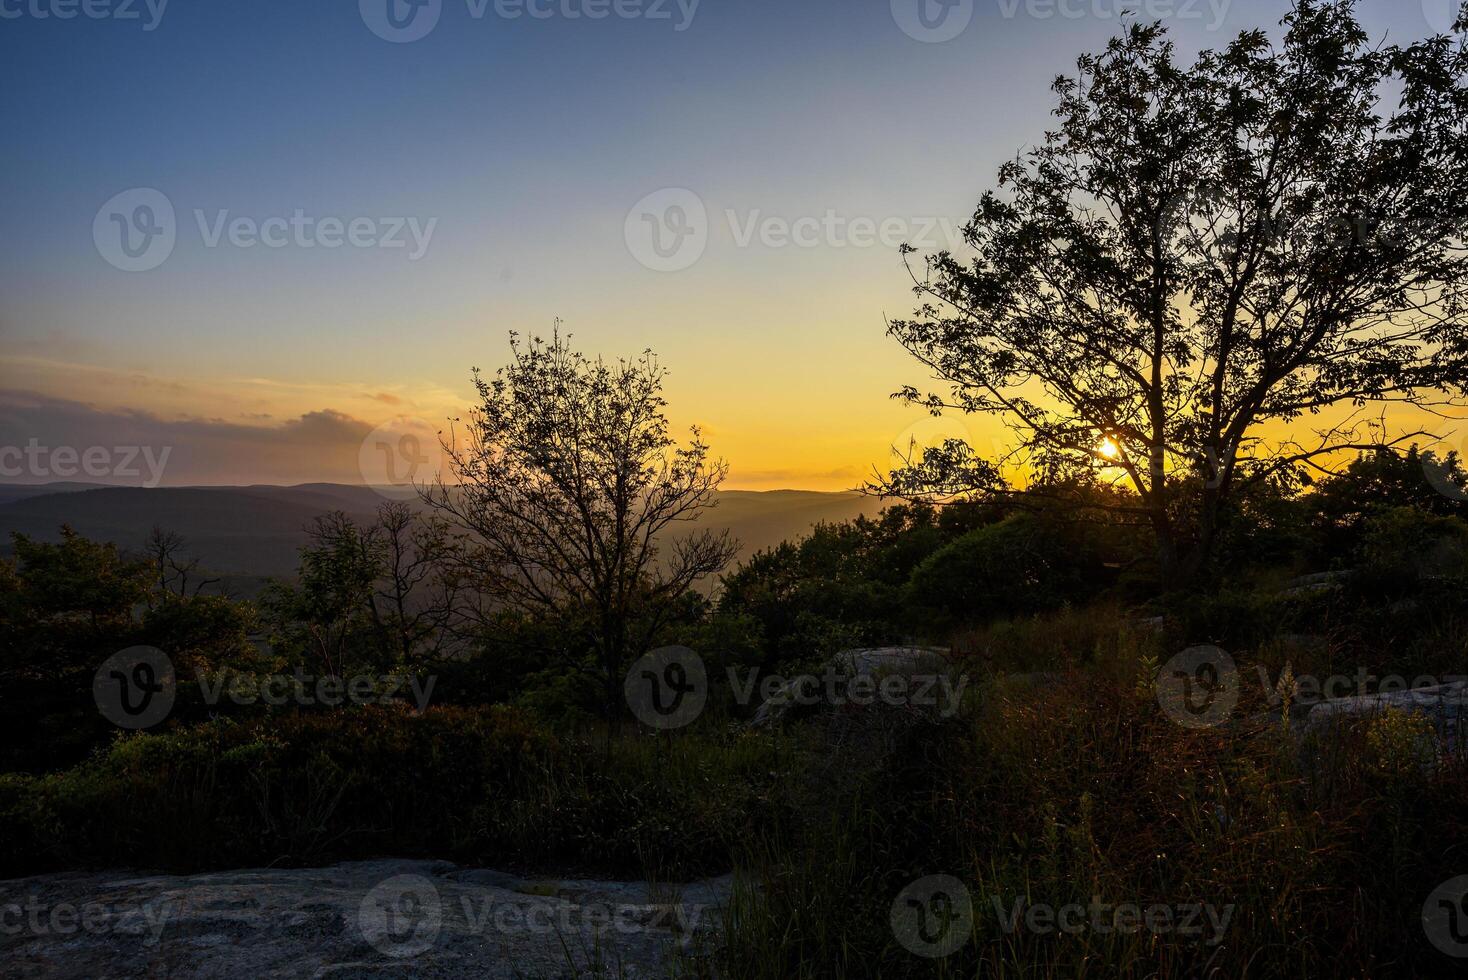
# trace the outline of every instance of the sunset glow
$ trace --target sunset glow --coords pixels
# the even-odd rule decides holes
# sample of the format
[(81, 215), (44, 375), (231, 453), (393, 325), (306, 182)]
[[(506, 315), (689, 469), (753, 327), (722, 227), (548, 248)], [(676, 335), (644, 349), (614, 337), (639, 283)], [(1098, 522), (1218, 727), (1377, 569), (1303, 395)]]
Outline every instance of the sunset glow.
[[(885, 334), (884, 321), (914, 304), (897, 245), (963, 250), (961, 227), (995, 168), (1034, 138), (1054, 105), (1048, 84), (1080, 51), (1098, 49), (1117, 27), (1108, 17), (1006, 18), (994, 4), (979, 5), (967, 30), (946, 43), (919, 43), (897, 26), (887, 5), (761, 3), (700, 6), (692, 23), (473, 21), (448, 8), (438, 29), (413, 44), (386, 44), (362, 23), (356, 5), (247, 4), (199, 14), (171, 8), (155, 31), (84, 20), (6, 20), (0, 79), (30, 94), (8, 123), (11, 151), (0, 162), (11, 198), (0, 256), (0, 389), (18, 434), (85, 445), (149, 437), (176, 444), (168, 483), (291, 482), (352, 479), (356, 450), (349, 438), (404, 413), (437, 424), (469, 403), (469, 367), (504, 363), (508, 331), (547, 333), (558, 315), (583, 351), (617, 357), (652, 347), (668, 368), (669, 415), (678, 426), (698, 425), (731, 466), (731, 487), (841, 489), (857, 484), (925, 414), (888, 400), (893, 390), (928, 379)], [(157, 189), (176, 213), (171, 253), (156, 267), (131, 272), (99, 255), (93, 232), (130, 208), (100, 208), (132, 189)], [(669, 215), (705, 216), (692, 253), (667, 272), (632, 239), (643, 227), (635, 206), (664, 188), (693, 192)], [(1237, 0), (1221, 24), (1180, 17), (1172, 27), (1179, 48), (1209, 46), (1236, 30), (1275, 23), (1277, 2)], [(1372, 36), (1413, 37), (1429, 29), (1418, 5), (1380, 2), (1361, 11)], [(139, 56), (160, 69), (137, 76), (121, 103), (94, 96), (117, 73), (134, 73)], [(977, 417), (965, 423), (983, 448), (1004, 431)], [(691, 228), (672, 220), (657, 230), (670, 248)], [(965, 93), (961, 119), (932, 92)]]

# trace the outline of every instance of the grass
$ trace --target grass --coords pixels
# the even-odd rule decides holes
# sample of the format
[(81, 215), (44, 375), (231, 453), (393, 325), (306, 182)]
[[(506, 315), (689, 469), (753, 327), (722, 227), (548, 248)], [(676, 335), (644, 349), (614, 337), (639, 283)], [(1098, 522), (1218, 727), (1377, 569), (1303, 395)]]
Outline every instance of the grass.
[[(1452, 977), (1460, 966), (1428, 945), (1418, 917), (1432, 887), (1468, 870), (1468, 769), (1461, 757), (1425, 762), (1422, 718), (1389, 715), (1301, 741), (1282, 722), (1186, 730), (1164, 716), (1141, 677), (1165, 649), (1165, 638), (1106, 609), (994, 627), (969, 638), (977, 661), (1004, 670), (1018, 650), (1047, 651), (1050, 676), (1040, 684), (986, 683), (961, 717), (911, 731), (907, 744), (864, 779), (843, 786), (819, 825), (755, 842), (743, 859), (751, 874), (727, 912), (724, 975), (737, 978), (850, 976), (857, 977)], [(1084, 928), (1071, 935), (1005, 926), (1016, 905), (1088, 906), (1098, 898), (1108, 905), (1207, 907), (1228, 923), (1221, 937)], [(956, 953), (929, 960), (902, 947), (890, 922), (894, 900), (909, 883), (937, 873), (956, 877), (967, 889), (974, 925)]]

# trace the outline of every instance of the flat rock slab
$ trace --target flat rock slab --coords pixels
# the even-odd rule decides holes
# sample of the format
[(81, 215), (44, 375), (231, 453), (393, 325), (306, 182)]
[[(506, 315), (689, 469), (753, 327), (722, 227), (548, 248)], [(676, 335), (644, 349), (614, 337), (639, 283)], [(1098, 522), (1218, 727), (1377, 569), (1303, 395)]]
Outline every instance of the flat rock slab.
[(716, 931), (733, 884), (730, 876), (682, 885), (651, 886), (645, 882), (530, 879), (438, 861), (379, 860), (345, 863), (323, 869), (256, 869), (184, 876), (142, 875), (126, 872), (70, 873), (0, 881), (0, 974), (20, 978), (216, 978), (234, 980), (275, 977), (392, 978), (666, 977), (677, 961), (703, 955)]

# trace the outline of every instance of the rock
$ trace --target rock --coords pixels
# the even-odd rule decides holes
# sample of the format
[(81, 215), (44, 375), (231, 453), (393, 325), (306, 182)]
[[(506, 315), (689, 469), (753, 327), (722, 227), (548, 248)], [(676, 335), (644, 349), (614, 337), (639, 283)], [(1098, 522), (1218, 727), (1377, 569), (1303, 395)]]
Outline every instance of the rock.
[(931, 647), (903, 646), (847, 650), (837, 654), (832, 661), (842, 671), (851, 675), (866, 674), (876, 674), (884, 670), (909, 675), (923, 671), (933, 671), (946, 669), (949, 648)]
[(1339, 570), (1303, 575), (1291, 580), (1285, 584), (1283, 595), (1299, 595), (1323, 592), (1342, 587), (1355, 572), (1348, 570)]
[(6, 977), (89, 978), (167, 977), (191, 980), (286, 977), (497, 978), (596, 975), (666, 977), (676, 959), (699, 956), (715, 935), (732, 886), (732, 876), (680, 885), (587, 880), (539, 881), (437, 861), (381, 860), (346, 863), (323, 869), (258, 869), (186, 876), (142, 875), (121, 872), (56, 874), (0, 882), (0, 955)]
[(1305, 720), (1308, 730), (1321, 730), (1346, 719), (1366, 717), (1391, 709), (1424, 714), (1433, 721), (1449, 752), (1455, 751), (1464, 732), (1463, 721), (1468, 712), (1468, 681), (1460, 680), (1440, 685), (1323, 701), (1314, 705)]
[[(902, 646), (854, 649), (840, 652), (828, 661), (822, 675), (813, 678), (818, 690), (823, 690), (827, 678), (836, 676), (849, 677), (862, 675), (881, 676), (896, 674), (910, 677), (921, 674), (946, 674), (949, 666), (949, 649), (936, 647)], [(810, 683), (812, 678), (789, 678), (761, 704), (750, 723), (753, 728), (767, 727), (785, 718), (800, 702), (801, 683)]]

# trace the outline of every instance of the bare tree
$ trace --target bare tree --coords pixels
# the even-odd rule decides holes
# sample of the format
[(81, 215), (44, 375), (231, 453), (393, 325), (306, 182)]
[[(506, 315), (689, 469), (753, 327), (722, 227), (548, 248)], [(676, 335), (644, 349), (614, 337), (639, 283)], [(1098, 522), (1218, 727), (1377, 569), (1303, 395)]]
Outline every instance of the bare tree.
[(204, 589), (221, 582), (219, 577), (204, 577), (199, 570), (200, 560), (196, 557), (186, 559), (181, 555), (186, 543), (182, 535), (155, 525), (151, 530), (144, 549), (146, 557), (153, 569), (154, 578), (160, 592), (181, 597), (198, 596)]
[(361, 521), (339, 510), (317, 517), (307, 531), (311, 543), (302, 548), (297, 583), (275, 582), (260, 599), (280, 649), (294, 649), (316, 666), (336, 676), (366, 666), (361, 659), (364, 652), (373, 654), (375, 668), (416, 668), (452, 649), (465, 613), (465, 594), (454, 542), (446, 523), (435, 515), (421, 513), (404, 501), (382, 503), (372, 520)]
[(436, 514), (422, 514), (406, 501), (392, 501), (379, 506), (376, 523), (368, 529), (380, 570), (367, 606), (379, 634), (394, 647), (399, 661), (409, 666), (442, 654), (449, 648), (466, 613), (464, 580), (458, 569), (457, 548), (446, 522)]
[(619, 724), (623, 670), (649, 645), (694, 583), (722, 569), (738, 551), (728, 534), (682, 528), (715, 504), (714, 494), (728, 472), (723, 460), (713, 460), (696, 427), (682, 447), (670, 436), (662, 390), (665, 373), (650, 352), (611, 364), (573, 352), (557, 331), (549, 343), (536, 338), (523, 346), (512, 333), (513, 362), (488, 380), (474, 369), (479, 404), (465, 424), (443, 439), (451, 476), (425, 491), (425, 499), (451, 522), (470, 534), (462, 556), (475, 585), (502, 608), (556, 620), (581, 631), (599, 666), (614, 731)]
[[(1207, 559), (1222, 511), (1240, 490), (1264, 480), (1290, 480), (1345, 465), (1359, 448), (1407, 445), (1419, 432), (1388, 433), (1363, 410), (1393, 402), (1439, 412), (1460, 401), (1468, 381), (1468, 336), (1462, 317), (1468, 271), (1462, 236), (1468, 221), (1468, 56), (1460, 39), (1435, 38), (1405, 46), (1370, 47), (1349, 0), (1301, 0), (1285, 20), (1282, 45), (1255, 30), (1183, 67), (1159, 25), (1131, 25), (1099, 55), (1080, 58), (1077, 75), (1056, 80), (1058, 123), (1040, 145), (1000, 168), (999, 182), (1009, 193), (985, 193), (964, 233), (972, 257), (939, 252), (914, 279), (922, 303), (913, 318), (891, 323), (891, 333), (949, 389), (945, 395), (906, 387), (895, 396), (930, 410), (993, 414), (1010, 427), (1035, 483), (1057, 485), (1098, 473), (1115, 474), (1133, 493), (1122, 505), (1153, 528), (1165, 573), (1186, 579)], [(906, 496), (1011, 494), (1003, 460), (982, 459), (960, 441), (949, 441), (875, 484), (883, 492)], [(1308, 441), (1298, 434), (1307, 421), (1331, 409), (1329, 418)]]

